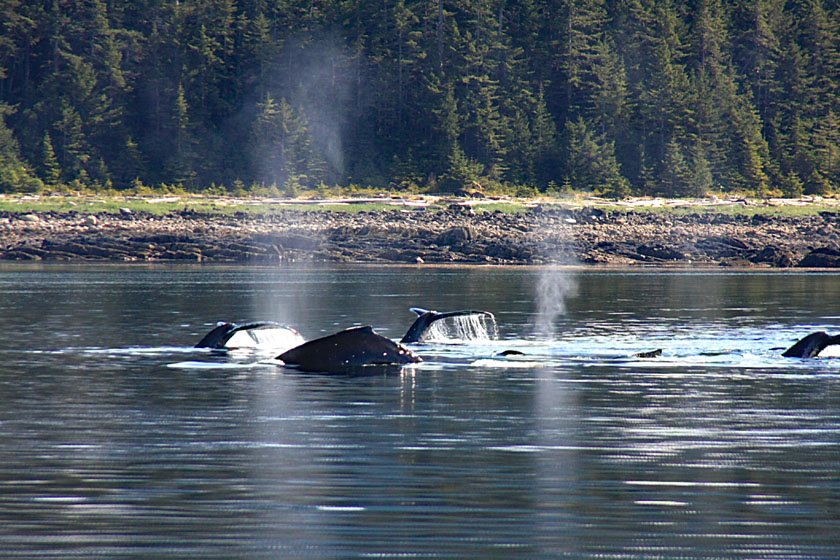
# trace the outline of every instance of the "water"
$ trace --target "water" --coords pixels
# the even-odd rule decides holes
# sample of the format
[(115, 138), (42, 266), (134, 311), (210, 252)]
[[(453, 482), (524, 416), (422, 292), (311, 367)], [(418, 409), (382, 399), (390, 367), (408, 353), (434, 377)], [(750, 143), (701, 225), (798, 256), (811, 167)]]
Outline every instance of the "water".
[[(341, 268), (90, 267), (21, 265), (0, 267), (0, 313), (5, 329), (0, 354), (0, 553), (3, 558), (684, 558), (840, 558), (840, 360), (785, 360), (776, 351), (815, 329), (840, 331), (840, 277), (832, 274), (777, 273), (569, 271), (577, 287), (552, 325), (554, 340), (536, 334), (538, 269)], [(274, 320), (294, 325), (309, 339), (357, 324), (371, 324), (388, 337), (399, 338), (414, 318), (410, 305), (438, 309), (487, 309), (497, 316), (500, 340), (460, 344), (426, 343), (415, 348), (427, 361), (398, 375), (335, 377), (284, 373), (251, 352), (223, 356), (188, 348), (220, 320)], [(632, 354), (662, 347), (662, 359), (638, 359)], [(500, 359), (499, 350), (521, 350), (525, 355)]]
[(461, 315), (440, 319), (432, 323), (421, 338), (421, 341), (431, 343), (435, 342), (473, 344), (487, 342), (498, 339), (498, 326), (492, 313), (486, 312), (482, 314), (478, 313)]

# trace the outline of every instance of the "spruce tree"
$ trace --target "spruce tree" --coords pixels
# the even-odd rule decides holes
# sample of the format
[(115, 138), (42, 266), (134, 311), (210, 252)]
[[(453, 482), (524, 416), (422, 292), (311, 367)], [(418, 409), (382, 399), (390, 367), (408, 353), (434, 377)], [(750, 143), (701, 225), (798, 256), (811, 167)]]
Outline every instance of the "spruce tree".
[(606, 138), (603, 134), (595, 134), (592, 129), (580, 116), (576, 121), (568, 122), (564, 134), (564, 150), (568, 157), (565, 171), (565, 175), (569, 180), (573, 188), (580, 190), (602, 192), (615, 197), (622, 197), (629, 194), (629, 184), (627, 180), (622, 174), (614, 152), (614, 143)]
[(668, 197), (685, 197), (694, 194), (692, 183), (692, 174), (689, 165), (686, 161), (681, 149), (681, 144), (672, 138), (666, 145), (660, 176), (660, 193)]
[(43, 137), (39, 162), (40, 178), (49, 186), (53, 186), (57, 185), (60, 179), (61, 173), (60, 165), (56, 157), (49, 132), (45, 132)]
[(190, 120), (189, 107), (187, 103), (183, 85), (179, 85), (172, 109), (171, 128), (174, 134), (173, 149), (170, 158), (170, 180), (188, 189), (196, 187), (195, 180), (196, 176), (195, 165), (195, 155), (194, 147), (196, 142), (192, 132), (193, 126)]
[(11, 113), (11, 108), (0, 103), (0, 192), (38, 191), (41, 186), (41, 182), (33, 176), (28, 168), (21, 159), (19, 153), (19, 146), (12, 132), (6, 125), (5, 119), (6, 115)]

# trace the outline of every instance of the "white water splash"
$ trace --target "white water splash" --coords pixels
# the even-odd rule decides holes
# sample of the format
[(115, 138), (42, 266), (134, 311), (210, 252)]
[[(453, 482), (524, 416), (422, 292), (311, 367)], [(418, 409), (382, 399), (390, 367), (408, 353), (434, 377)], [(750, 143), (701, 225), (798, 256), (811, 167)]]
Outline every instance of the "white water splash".
[(460, 315), (436, 321), (427, 329), (422, 338), (422, 342), (483, 341), (494, 340), (498, 338), (498, 327), (494, 316), (490, 313), (479, 313), (481, 314)]
[(278, 326), (278, 327), (244, 330), (236, 332), (226, 343), (226, 348), (237, 349), (266, 349), (281, 353), (305, 342), (302, 336), (295, 330), (288, 327)]

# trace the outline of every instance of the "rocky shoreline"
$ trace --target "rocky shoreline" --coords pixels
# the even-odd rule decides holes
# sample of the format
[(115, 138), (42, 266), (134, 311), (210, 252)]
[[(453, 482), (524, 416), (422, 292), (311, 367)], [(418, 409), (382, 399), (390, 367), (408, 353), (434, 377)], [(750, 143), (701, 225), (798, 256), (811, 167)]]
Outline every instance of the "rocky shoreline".
[(801, 217), (713, 213), (683, 214), (601, 210), (594, 206), (574, 209), (540, 204), (523, 212), (475, 211), (467, 204), (453, 204), (445, 209), (407, 208), (358, 212), (284, 210), (272, 215), (234, 214), (206, 214), (187, 210), (160, 216), (124, 210), (117, 214), (104, 213), (50, 212), (27, 214), (0, 212), (0, 260), (94, 262), (186, 262), (275, 264), (300, 261), (372, 263), (538, 265), (542, 264), (591, 265), (786, 267), (840, 268), (840, 212), (827, 212)]

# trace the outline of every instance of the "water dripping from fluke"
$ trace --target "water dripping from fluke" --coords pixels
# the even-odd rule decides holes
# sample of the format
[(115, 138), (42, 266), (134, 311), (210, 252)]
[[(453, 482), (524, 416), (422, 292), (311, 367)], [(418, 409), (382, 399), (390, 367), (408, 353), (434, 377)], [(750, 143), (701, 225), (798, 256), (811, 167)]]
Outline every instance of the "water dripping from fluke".
[(474, 314), (455, 316), (432, 324), (421, 339), (425, 342), (472, 342), (496, 340), (498, 336), (498, 327), (494, 316), (489, 313)]
[(465, 342), (488, 341), (498, 339), (498, 328), (495, 317), (492, 313), (486, 311), (466, 310), (447, 312), (438, 312), (415, 307), (410, 309), (419, 315), (401, 340), (403, 344), (423, 342)]

